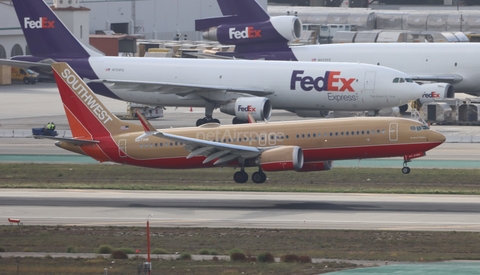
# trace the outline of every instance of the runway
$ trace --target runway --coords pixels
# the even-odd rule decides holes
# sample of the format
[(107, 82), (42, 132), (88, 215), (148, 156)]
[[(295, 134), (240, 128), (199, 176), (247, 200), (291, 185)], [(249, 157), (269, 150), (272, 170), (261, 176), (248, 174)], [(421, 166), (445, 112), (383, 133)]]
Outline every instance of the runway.
[(0, 193), (0, 222), (8, 225), (7, 218), (17, 218), (27, 225), (123, 226), (143, 226), (151, 213), (150, 224), (155, 227), (220, 227), (306, 229), (418, 230), (439, 231), (471, 231), (480, 232), (480, 196), (440, 195), (399, 195), (377, 194), (340, 194), (216, 192), (137, 191), (88, 190), (28, 190), (6, 189)]

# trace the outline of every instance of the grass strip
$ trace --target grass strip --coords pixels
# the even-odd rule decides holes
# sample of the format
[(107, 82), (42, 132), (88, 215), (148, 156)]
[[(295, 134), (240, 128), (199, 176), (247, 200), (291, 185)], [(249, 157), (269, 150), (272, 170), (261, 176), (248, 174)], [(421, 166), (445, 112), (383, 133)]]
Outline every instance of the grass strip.
[[(304, 192), (341, 192), (364, 193), (399, 193), (422, 194), (469, 194), (476, 195), (480, 194), (480, 170), (470, 169), (416, 169), (407, 175), (402, 174), (400, 169), (384, 168), (336, 168), (330, 171), (299, 173), (290, 171), (284, 172), (269, 172), (266, 184), (255, 184), (251, 182), (244, 184), (237, 184), (233, 182), (232, 177), (235, 170), (231, 168), (223, 168), (180, 170), (164, 170), (120, 165), (98, 164), (44, 164), (32, 163), (28, 164), (2, 163), (0, 167), (0, 188), (34, 188), (57, 189), (112, 189), (135, 190), (170, 190), (215, 191)], [(246, 169), (251, 174), (255, 169)]]

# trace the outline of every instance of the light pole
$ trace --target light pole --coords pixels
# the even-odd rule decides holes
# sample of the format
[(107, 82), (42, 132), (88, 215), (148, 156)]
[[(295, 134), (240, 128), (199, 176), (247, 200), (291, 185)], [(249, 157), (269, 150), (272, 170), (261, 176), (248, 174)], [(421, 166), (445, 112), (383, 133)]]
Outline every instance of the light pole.
[(154, 214), (150, 214), (147, 218), (146, 228), (147, 236), (147, 254), (148, 270), (148, 274), (150, 275), (151, 273), (151, 266), (150, 249), (150, 233), (149, 224), (149, 220), (153, 215)]

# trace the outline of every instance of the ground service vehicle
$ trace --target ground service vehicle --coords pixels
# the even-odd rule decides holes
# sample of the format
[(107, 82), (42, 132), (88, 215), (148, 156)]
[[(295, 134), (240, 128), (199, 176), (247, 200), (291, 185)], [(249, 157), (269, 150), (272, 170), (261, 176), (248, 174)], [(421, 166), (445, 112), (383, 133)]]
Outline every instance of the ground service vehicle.
[(16, 81), (20, 81), (26, 84), (35, 84), (38, 80), (38, 74), (29, 69), (27, 69), (12, 67), (11, 70), (11, 78), (12, 82)]

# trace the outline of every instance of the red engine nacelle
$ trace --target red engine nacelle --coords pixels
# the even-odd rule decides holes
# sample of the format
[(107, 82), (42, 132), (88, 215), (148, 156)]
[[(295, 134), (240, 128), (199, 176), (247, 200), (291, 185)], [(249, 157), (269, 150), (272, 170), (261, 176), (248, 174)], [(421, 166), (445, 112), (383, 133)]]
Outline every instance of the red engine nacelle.
[(297, 170), (297, 172), (303, 172), (320, 171), (331, 170), (333, 167), (333, 161), (322, 161), (318, 162), (305, 162), (300, 170)]
[(293, 170), (297, 171), (303, 168), (304, 159), (303, 152), (301, 148), (297, 146), (284, 146), (272, 149), (263, 152), (257, 160), (257, 164), (265, 171), (280, 171)]

